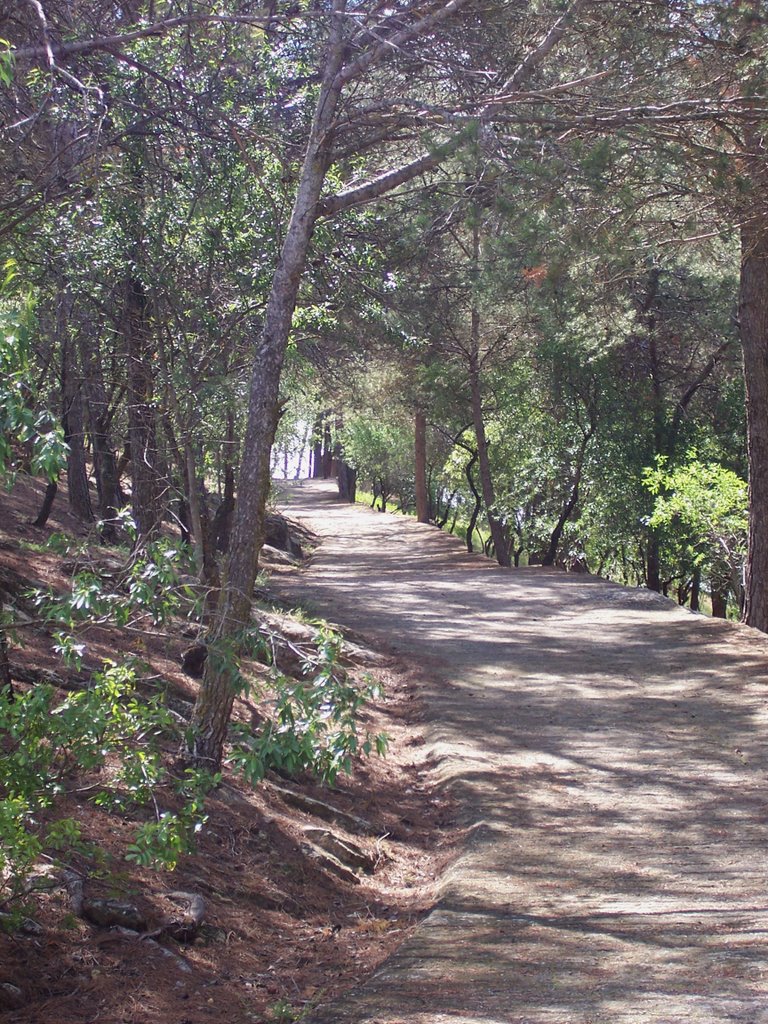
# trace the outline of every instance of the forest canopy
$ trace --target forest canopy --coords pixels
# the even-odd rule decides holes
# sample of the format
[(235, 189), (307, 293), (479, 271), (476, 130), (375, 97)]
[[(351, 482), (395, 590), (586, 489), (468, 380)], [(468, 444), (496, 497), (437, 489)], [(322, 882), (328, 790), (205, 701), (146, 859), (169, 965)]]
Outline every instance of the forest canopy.
[(208, 600), (208, 663), (187, 739), (190, 764), (219, 764), (235, 689), (227, 656), (248, 624), (272, 472), (308, 471), (338, 478), (342, 498), (366, 490), (369, 500), (458, 532), (506, 566), (538, 563), (596, 572), (768, 630), (768, 188), (765, 8), (760, 2), (437, 1), (296, 3), (24, 0), (0, 14), (0, 194), (2, 471), (45, 475), (50, 502), (63, 473), (71, 511), (111, 544), (122, 532), (121, 510), (130, 509), (138, 545), (154, 543), (163, 531), (179, 531)]

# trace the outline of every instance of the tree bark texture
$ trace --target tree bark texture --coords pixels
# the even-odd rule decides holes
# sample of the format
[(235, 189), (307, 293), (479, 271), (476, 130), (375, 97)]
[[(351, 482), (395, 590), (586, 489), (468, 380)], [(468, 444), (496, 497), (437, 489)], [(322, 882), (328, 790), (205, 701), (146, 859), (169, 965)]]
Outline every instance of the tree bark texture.
[(279, 383), (301, 279), (318, 212), (318, 203), (330, 160), (331, 129), (339, 99), (341, 84), (335, 80), (345, 58), (343, 0), (336, 1), (327, 57), (294, 206), (266, 306), (263, 329), (258, 343), (251, 374), (248, 415), (229, 553), (214, 623), (209, 638), (209, 656), (190, 725), (186, 758), (203, 767), (216, 768), (220, 765), (237, 684), (237, 673), (233, 666), (236, 641), (249, 624), (252, 595), (264, 527), (264, 512), (270, 484), (271, 449), (279, 415)]
[(768, 633), (768, 216), (751, 220), (742, 230), (742, 251), (739, 306), (739, 318), (746, 390), (748, 464), (749, 468), (749, 531), (745, 586), (744, 622), (758, 629)]

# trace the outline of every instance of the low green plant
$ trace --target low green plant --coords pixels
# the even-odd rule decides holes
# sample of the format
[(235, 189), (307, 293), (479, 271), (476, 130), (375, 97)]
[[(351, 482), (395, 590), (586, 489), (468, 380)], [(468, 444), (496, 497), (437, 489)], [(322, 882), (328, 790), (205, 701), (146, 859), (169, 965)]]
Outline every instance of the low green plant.
[[(11, 903), (22, 895), (29, 868), (45, 851), (55, 856), (65, 849), (86, 851), (76, 819), (56, 819), (55, 804), (76, 776), (95, 776), (94, 803), (109, 812), (124, 815), (149, 807), (151, 816), (140, 825), (126, 852), (126, 859), (141, 865), (173, 869), (182, 855), (192, 850), (195, 837), (206, 821), (205, 800), (221, 775), (190, 768), (174, 778), (164, 748), (179, 741), (180, 728), (165, 704), (162, 690), (153, 691), (137, 660), (104, 663), (82, 690), (61, 698), (54, 686), (40, 685), (0, 701), (0, 902)], [(251, 783), (259, 782), (270, 767), (293, 773), (308, 770), (332, 784), (340, 771), (349, 771), (354, 754), (386, 750), (386, 736), (359, 735), (357, 722), (361, 707), (378, 692), (375, 684), (354, 685), (340, 664), (342, 638), (323, 624), (317, 629), (314, 654), (307, 658), (300, 681), (275, 673), (269, 683), (274, 699), (274, 715), (257, 734), (237, 725), (231, 760)], [(65, 595), (39, 591), (34, 595), (41, 618), (53, 632), (56, 648), (67, 663), (82, 669), (89, 629), (96, 625), (115, 625), (130, 629), (165, 623), (181, 611), (195, 610), (180, 574), (187, 566), (179, 546), (163, 539), (127, 551), (123, 563), (101, 569), (87, 549), (55, 536), (55, 549), (82, 564)], [(223, 658), (236, 686), (244, 690), (249, 685), (240, 673), (236, 645), (211, 649), (209, 656)], [(249, 651), (262, 657), (270, 645), (254, 630)], [(132, 523), (125, 517), (123, 527), (130, 539)]]
[(183, 778), (176, 781), (175, 788), (182, 801), (182, 808), (175, 813), (161, 812), (157, 820), (148, 822), (141, 826), (133, 843), (128, 848), (126, 859), (144, 866), (161, 866), (171, 871), (175, 868), (181, 855), (192, 852), (194, 848), (194, 839), (203, 827), (208, 817), (205, 811), (205, 800), (210, 791), (220, 784), (221, 775), (190, 768), (185, 770)]
[(288, 1001), (284, 999), (279, 999), (268, 1007), (267, 1012), (269, 1021), (279, 1024), (292, 1024), (301, 1020), (306, 1014), (306, 1010), (296, 1008)]
[(43, 851), (85, 850), (77, 821), (69, 817), (48, 823), (45, 816), (75, 774), (98, 773), (104, 786), (92, 798), (97, 805), (120, 812), (151, 804), (156, 821), (143, 825), (127, 856), (142, 863), (172, 867), (189, 847), (190, 839), (204, 822), (203, 798), (219, 777), (199, 772), (189, 772), (174, 785), (181, 800), (181, 809), (173, 813), (159, 809), (159, 794), (169, 782), (160, 747), (161, 738), (176, 728), (160, 694), (148, 698), (138, 693), (139, 675), (137, 663), (110, 664), (94, 676), (90, 687), (59, 700), (53, 686), (39, 685), (11, 701), (0, 700), (0, 734), (4, 739), (0, 754), (0, 891), (8, 900), (20, 896), (27, 870)]
[(304, 678), (296, 680), (276, 672), (271, 682), (274, 698), (273, 716), (257, 733), (241, 723), (233, 723), (234, 741), (229, 760), (252, 785), (259, 782), (270, 768), (293, 774), (307, 770), (328, 784), (333, 784), (340, 772), (350, 772), (352, 759), (356, 754), (385, 753), (388, 739), (384, 734), (359, 736), (358, 719), (361, 708), (371, 699), (379, 695), (379, 687), (372, 682), (361, 687), (351, 682), (340, 664), (342, 637), (326, 626), (321, 626), (317, 634), (316, 653), (304, 663)]
[[(83, 568), (73, 574), (70, 592), (62, 595), (40, 590), (34, 592), (33, 597), (40, 610), (41, 617), (50, 627), (57, 627), (57, 648), (64, 658), (78, 662), (84, 653), (73, 639), (80, 628), (106, 624), (132, 628), (145, 618), (154, 626), (164, 625), (183, 608), (189, 618), (199, 617), (199, 595), (193, 587), (182, 581), (182, 575), (192, 571), (191, 555), (182, 545), (165, 538), (134, 546), (128, 553), (122, 565), (107, 573), (88, 563), (85, 551), (76, 545), (73, 552), (83, 560)], [(127, 512), (120, 512), (120, 521), (123, 530), (135, 544), (137, 538), (134, 523)], [(62, 537), (54, 534), (49, 544), (59, 553), (73, 554), (72, 548), (62, 548)]]

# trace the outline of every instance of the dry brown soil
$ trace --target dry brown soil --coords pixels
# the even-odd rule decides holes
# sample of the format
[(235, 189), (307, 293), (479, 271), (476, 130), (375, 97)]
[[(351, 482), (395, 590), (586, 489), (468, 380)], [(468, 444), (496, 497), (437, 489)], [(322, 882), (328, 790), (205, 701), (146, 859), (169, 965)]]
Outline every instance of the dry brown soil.
[(447, 874), (435, 910), (378, 974), (347, 998), (327, 1004), (308, 1018), (315, 1024), (709, 1024), (768, 1022), (768, 749), (768, 638), (744, 627), (691, 614), (658, 596), (586, 577), (537, 568), (503, 571), (431, 527), (337, 503), (330, 485), (315, 482), (291, 488), (289, 509), (325, 538), (301, 580), (281, 583), (283, 595), (309, 598), (318, 612), (354, 627), (415, 667), (426, 702), (428, 749), (433, 778), (459, 797), (470, 836), (464, 854)]
[[(55, 815), (74, 814), (83, 825), (85, 839), (97, 846), (100, 858), (66, 850), (59, 860), (82, 877), (87, 899), (111, 898), (134, 905), (147, 919), (143, 934), (95, 925), (74, 914), (68, 892), (60, 886), (32, 893), (28, 906), (29, 921), (22, 930), (0, 936), (0, 1021), (4, 1024), (253, 1024), (296, 1021), (321, 999), (329, 1000), (366, 976), (402, 941), (434, 899), (435, 879), (451, 847), (453, 830), (449, 800), (430, 789), (420, 722), (421, 709), (412, 686), (391, 660), (358, 650), (385, 687), (385, 698), (367, 712), (365, 727), (391, 735), (389, 757), (362, 761), (331, 790), (304, 777), (289, 782), (273, 776), (254, 791), (226, 770), (226, 785), (209, 801), (209, 819), (194, 854), (183, 857), (175, 873), (138, 868), (123, 857), (144, 812), (119, 818), (95, 807), (90, 799), (105, 783), (104, 772), (92, 777), (66, 776), (66, 796), (55, 805)], [(42, 498), (42, 485), (20, 479), (12, 494), (0, 492), (0, 577), (9, 570), (61, 592), (71, 581), (65, 559), (41, 546), (53, 529), (81, 535), (84, 527), (67, 514), (66, 490), (58, 497), (50, 525), (41, 531), (30, 525)], [(140, 621), (132, 633), (106, 628), (89, 630), (86, 669), (94, 669), (102, 657), (137, 656), (183, 718), (189, 713), (197, 684), (180, 670), (180, 652), (191, 643), (179, 622), (160, 632)], [(307, 829), (327, 827), (325, 819), (296, 808), (282, 794), (286, 787), (369, 820), (372, 832), (362, 837), (333, 824), (335, 832), (364, 846), (378, 857), (375, 874), (341, 877), (327, 867), (307, 841)], [(19, 632), (10, 660), (17, 671), (63, 672), (47, 629), (34, 622)], [(205, 921), (194, 941), (179, 943), (164, 933), (151, 937), (174, 906), (167, 894), (180, 889), (205, 898)], [(251, 698), (237, 701), (236, 714), (246, 719), (259, 710)], [(57, 877), (60, 863), (48, 857), (41, 863)], [(177, 748), (170, 742), (165, 753), (172, 771)], [(173, 806), (170, 793), (159, 794), (160, 807)], [(275, 576), (296, 571), (277, 562)], [(105, 551), (94, 544), (92, 556), (103, 559)], [(8, 909), (0, 889), (0, 913)], [(30, 687), (16, 681), (18, 693)]]

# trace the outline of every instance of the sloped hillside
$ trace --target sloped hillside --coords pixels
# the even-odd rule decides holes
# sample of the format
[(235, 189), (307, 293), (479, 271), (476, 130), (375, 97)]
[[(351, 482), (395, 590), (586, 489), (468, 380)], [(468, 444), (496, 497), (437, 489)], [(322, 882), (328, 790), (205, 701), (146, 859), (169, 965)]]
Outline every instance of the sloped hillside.
[[(390, 737), (387, 757), (353, 758), (353, 774), (340, 774), (332, 787), (303, 772), (269, 771), (261, 784), (250, 786), (227, 765), (221, 784), (206, 797), (192, 851), (174, 850), (175, 870), (149, 865), (150, 853), (135, 840), (143, 826), (157, 826), (181, 806), (176, 750), (195, 696), (196, 680), (181, 668), (183, 658), (200, 638), (199, 631), (175, 613), (156, 625), (150, 613), (135, 615), (120, 628), (105, 619), (81, 629), (82, 661), (66, 667), (55, 649), (55, 627), (29, 591), (48, 590), (52, 599), (68, 594), (83, 571), (117, 575), (126, 552), (93, 545), (66, 511), (66, 495), (60, 495), (46, 529), (32, 527), (43, 488), (22, 480), (0, 503), (0, 580), (6, 621), (12, 620), (7, 656), (14, 696), (5, 706), (20, 705), (25, 694), (51, 692), (49, 725), (38, 747), (49, 752), (50, 772), (57, 772), (55, 791), (26, 822), (29, 836), (45, 838), (21, 880), (4, 864), (0, 945), (0, 1013), (15, 1024), (56, 1021), (134, 1024), (296, 1020), (316, 1002), (350, 986), (388, 956), (428, 906), (434, 881), (450, 848), (450, 808), (441, 795), (430, 792), (419, 732), (419, 707), (402, 667), (347, 639), (341, 649), (344, 677), (353, 687), (367, 686), (373, 674), (384, 694), (363, 709), (359, 735), (385, 733)], [(155, 744), (164, 774), (145, 801), (127, 799), (113, 752), (84, 766), (72, 750), (57, 749), (58, 721), (89, 691), (106, 661), (121, 663), (126, 656), (136, 659), (135, 704), (161, 706), (166, 717)], [(245, 664), (243, 674), (254, 685), (237, 701), (236, 720), (259, 724), (273, 716), (273, 669), (265, 652), (275, 654), (284, 677), (306, 681), (302, 669), (317, 650), (317, 627), (270, 604), (268, 578), (263, 578), (258, 613), (265, 644), (258, 658)], [(6, 720), (0, 751), (0, 798), (10, 796), (19, 742)], [(296, 573), (296, 555), (267, 551), (272, 573)], [(62, 539), (47, 547), (53, 533), (77, 540), (76, 556)], [(122, 799), (95, 801), (104, 791)], [(136, 733), (135, 750), (147, 738)]]

